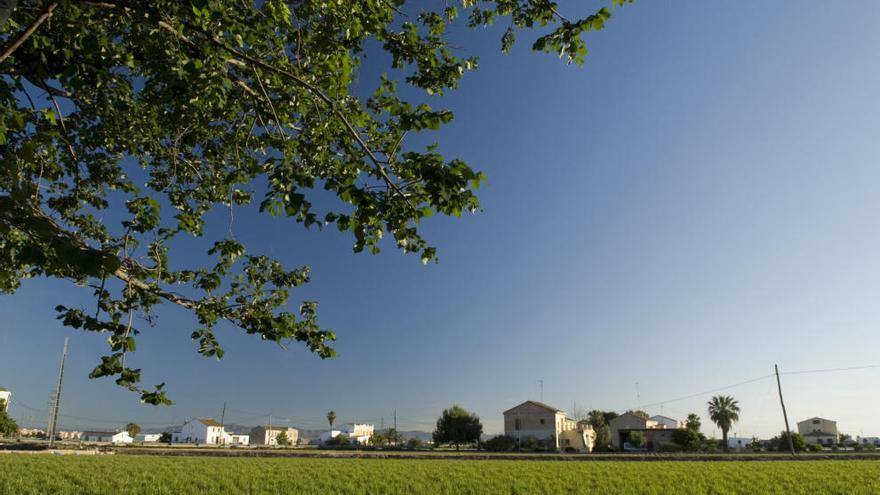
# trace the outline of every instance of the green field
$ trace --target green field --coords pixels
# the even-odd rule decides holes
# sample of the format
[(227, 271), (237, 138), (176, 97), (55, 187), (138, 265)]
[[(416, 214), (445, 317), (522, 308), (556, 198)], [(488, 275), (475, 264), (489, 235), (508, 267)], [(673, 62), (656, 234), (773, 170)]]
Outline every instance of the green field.
[(635, 494), (880, 494), (880, 462), (851, 460), (815, 461), (677, 462), (666, 461), (646, 462), (477, 461), (447, 460), (262, 458), (110, 456), (2, 455), (0, 459), (0, 494), (200, 494), (205, 493), (292, 494), (396, 494), (400, 493), (451, 494), (534, 494), (557, 493)]

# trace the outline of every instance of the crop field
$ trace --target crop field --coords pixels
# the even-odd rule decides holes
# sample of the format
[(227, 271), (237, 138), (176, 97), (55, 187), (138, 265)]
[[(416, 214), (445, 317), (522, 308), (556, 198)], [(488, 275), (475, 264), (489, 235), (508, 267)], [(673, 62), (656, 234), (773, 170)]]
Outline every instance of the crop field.
[(460, 460), (267, 458), (227, 458), (205, 457), (4, 455), (0, 457), (0, 494), (201, 494), (206, 493), (291, 494), (575, 494), (880, 494), (880, 462), (855, 460), (801, 461), (696, 462), (689, 461), (625, 462), (614, 461), (594, 462)]

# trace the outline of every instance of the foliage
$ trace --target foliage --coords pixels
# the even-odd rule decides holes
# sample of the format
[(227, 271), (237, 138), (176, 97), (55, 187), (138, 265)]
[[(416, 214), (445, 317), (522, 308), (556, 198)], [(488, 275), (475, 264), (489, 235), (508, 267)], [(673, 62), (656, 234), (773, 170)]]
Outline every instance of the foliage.
[(475, 414), (469, 412), (456, 404), (450, 408), (444, 410), (441, 416), (436, 423), (436, 428), (433, 434), (433, 439), (436, 444), (451, 443), (459, 451), (461, 444), (472, 444), (478, 442), (483, 430), (479, 417)]
[(722, 447), (725, 452), (729, 451), (728, 440), (728, 432), (734, 423), (738, 421), (740, 409), (736, 400), (730, 396), (714, 396), (708, 403), (708, 410), (710, 418), (722, 431)]
[(701, 427), (701, 421), (699, 416), (695, 413), (691, 413), (687, 415), (686, 424), (686, 428), (695, 432), (699, 432)]
[(641, 410), (629, 410), (625, 412), (627, 413), (625, 414), (631, 414), (639, 417), (645, 419), (649, 419), (650, 415), (645, 411)]
[(347, 435), (341, 434), (332, 437), (323, 443), (323, 446), (334, 447), (347, 447), (353, 445)]
[(607, 452), (611, 450), (611, 432), (610, 428), (607, 424), (603, 424), (597, 428), (595, 428), (596, 436), (594, 451), (599, 452)]
[(627, 440), (630, 445), (637, 448), (644, 448), (647, 444), (647, 440), (646, 436), (643, 432), (637, 431), (630, 431), (627, 436)]
[(0, 436), (10, 437), (15, 436), (18, 432), (18, 425), (8, 414), (6, 410), (6, 403), (5, 399), (0, 399)]
[[(95, 294), (94, 308), (55, 306), (60, 321), (71, 328), (108, 334), (109, 350), (89, 376), (111, 377), (150, 404), (170, 403), (161, 384), (149, 391), (140, 387), (141, 369), (128, 366), (143, 324), (154, 325), (157, 305), (170, 302), (191, 311), (197, 321), (190, 335), (202, 355), (219, 359), (225, 354), (214, 330), (223, 320), (274, 343), (300, 342), (322, 358), (334, 357), (335, 332), (317, 324), (317, 301), (303, 301), (295, 312), (287, 309), (291, 291), (311, 281), (309, 266), (289, 269), (273, 258), (250, 251), (234, 234), (234, 210), (245, 209), (292, 219), (308, 228), (334, 228), (353, 235), (355, 252), (379, 253), (383, 237), (405, 253), (414, 253), (425, 263), (437, 260), (436, 248), (421, 236), (420, 224), (434, 214), (457, 216), (481, 208), (475, 192), (487, 177), (460, 159), (445, 159), (434, 144), (422, 149), (404, 142), (407, 135), (436, 130), (454, 118), (450, 111), (429, 106), (431, 98), (458, 87), (465, 74), (477, 68), (477, 57), (457, 57), (446, 30), (461, 15), (471, 29), (509, 22), (500, 47), (508, 52), (518, 31), (542, 30), (531, 47), (580, 64), (587, 52), (582, 34), (603, 28), (612, 14), (606, 6), (575, 20), (560, 15), (555, 3), (543, 0), (465, 0), (420, 11), (404, 1), (285, 2), (278, 0), (22, 0), (0, 32), (4, 49), (24, 41), (0, 62), (0, 182), (0, 292), (13, 293), (25, 278), (41, 276), (63, 279)], [(204, 239), (200, 245), (214, 261), (202, 264), (188, 262), (186, 236)], [(368, 61), (389, 60), (391, 73), (368, 79), (382, 67), (361, 68)], [(414, 89), (408, 101), (398, 95), (399, 78)], [(210, 213), (223, 214), (225, 231), (210, 221)], [(622, 5), (625, 0), (605, 0), (606, 5)], [(370, 97), (363, 96), (363, 88), (375, 88)]]
[(162, 443), (171, 443), (172, 439), (172, 434), (169, 432), (163, 432), (160, 436), (158, 441)]
[[(788, 433), (785, 431), (781, 431), (780, 434), (770, 440), (769, 445), (771, 450), (782, 452), (790, 452), (790, 447), (788, 437)], [(793, 446), (796, 452), (804, 451), (806, 444), (805, 438), (800, 434), (792, 431), (791, 438)]]
[(389, 428), (388, 429), (374, 433), (370, 438), (369, 443), (374, 446), (380, 447), (397, 445), (402, 442), (402, 438), (395, 428)]
[(687, 452), (695, 452), (700, 450), (706, 438), (696, 430), (691, 428), (673, 430), (672, 437), (673, 443), (681, 450)]
[(432, 445), (418, 438), (411, 438), (406, 440), (405, 447), (410, 450), (419, 450), (428, 449), (432, 447)]
[(764, 443), (760, 441), (757, 437), (753, 437), (752, 440), (748, 446), (749, 449), (753, 452), (761, 452), (764, 448)]
[(125, 427), (125, 429), (132, 438), (136, 437), (141, 431), (141, 427), (138, 424), (134, 423), (128, 423)]
[(275, 438), (276, 442), (277, 445), (282, 446), (286, 446), (290, 445), (290, 439), (289, 439), (286, 431), (282, 431), (277, 434)]
[(4, 456), (0, 473), (0, 492), (19, 495), (66, 494), (131, 494), (144, 492), (181, 495), (245, 493), (259, 495), (286, 493), (324, 495), (347, 494), (434, 494), (438, 495), (571, 494), (633, 495), (638, 494), (691, 495), (695, 494), (740, 495), (760, 494), (781, 495), (789, 493), (867, 495), (876, 493), (876, 479), (880, 478), (880, 462), (852, 460), (814, 461), (692, 462), (687, 461), (627, 462), (579, 462), (488, 460), (345, 459), (157, 456), (29, 456)]
[(507, 435), (499, 435), (489, 439), (482, 443), (482, 447), (486, 450), (493, 452), (511, 452), (517, 449), (517, 442), (515, 438)]
[(331, 430), (336, 419), (336, 415), (335, 411), (332, 410), (327, 413), (326, 417), (328, 421)]

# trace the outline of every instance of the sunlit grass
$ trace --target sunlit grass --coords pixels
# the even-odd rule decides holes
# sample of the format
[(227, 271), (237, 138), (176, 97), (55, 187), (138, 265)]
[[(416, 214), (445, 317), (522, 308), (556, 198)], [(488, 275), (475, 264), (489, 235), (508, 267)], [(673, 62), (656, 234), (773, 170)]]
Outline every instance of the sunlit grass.
[(659, 462), (595, 462), (456, 460), (268, 458), (223, 458), (207, 457), (2, 455), (0, 459), (0, 494), (87, 494), (124, 493), (176, 494), (229, 493), (266, 494), (288, 493), (305, 494), (389, 494), (412, 493), (441, 494), (533, 494), (556, 493), (633, 494), (880, 494), (880, 461), (836, 460), (831, 461)]

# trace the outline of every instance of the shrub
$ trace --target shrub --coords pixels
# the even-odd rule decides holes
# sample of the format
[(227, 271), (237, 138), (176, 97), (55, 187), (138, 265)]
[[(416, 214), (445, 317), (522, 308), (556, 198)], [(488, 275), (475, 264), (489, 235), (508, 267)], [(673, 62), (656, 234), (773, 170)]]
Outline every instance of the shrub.
[(516, 440), (512, 437), (505, 435), (498, 435), (484, 442), (483, 446), (486, 450), (494, 452), (508, 452), (516, 450), (517, 447)]
[(578, 449), (574, 447), (570, 446), (566, 446), (564, 450), (565, 453), (578, 453)]

